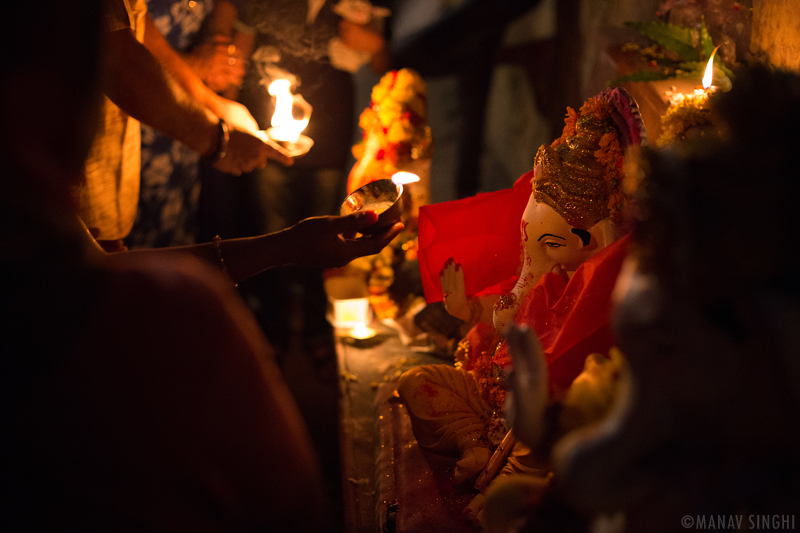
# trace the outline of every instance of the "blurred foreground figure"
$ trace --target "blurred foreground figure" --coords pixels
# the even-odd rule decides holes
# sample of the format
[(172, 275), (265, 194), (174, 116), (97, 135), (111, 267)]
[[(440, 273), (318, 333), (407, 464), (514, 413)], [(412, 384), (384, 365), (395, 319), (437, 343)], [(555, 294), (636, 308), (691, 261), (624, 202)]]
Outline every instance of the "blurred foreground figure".
[[(1, 35), (4, 63), (0, 88), (0, 120), (3, 125), (0, 218), (4, 236), (0, 244), (0, 360), (2, 364), (2, 503), (0, 531), (320, 531), (318, 509), (324, 502), (317, 464), (301, 419), (256, 323), (219, 271), (192, 256), (126, 253), (107, 256), (94, 246), (76, 215), (76, 192), (83, 178), (83, 164), (93, 136), (100, 103), (98, 72), (102, 14), (100, 0), (40, 1), (23, 43), (13, 31)], [(6, 5), (4, 14), (17, 21), (30, 14), (30, 6)]]

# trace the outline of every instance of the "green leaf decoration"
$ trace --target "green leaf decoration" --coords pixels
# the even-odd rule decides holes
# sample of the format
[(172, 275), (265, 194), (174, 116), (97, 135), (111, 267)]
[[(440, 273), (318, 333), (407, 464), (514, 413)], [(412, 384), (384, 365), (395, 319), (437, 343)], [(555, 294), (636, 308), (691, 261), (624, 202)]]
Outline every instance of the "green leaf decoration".
[[(703, 58), (707, 61), (713, 52), (715, 47), (710, 35), (705, 24), (703, 19), (701, 24), (700, 33), (700, 39), (701, 47), (703, 51)], [(718, 57), (715, 57), (715, 63), (720, 61)]]
[[(710, 56), (714, 51), (715, 47), (703, 20), (701, 27), (700, 33), (701, 39), (701, 43), (705, 61), (707, 61)], [(718, 52), (714, 57), (714, 65), (718, 68), (729, 78), (733, 79), (733, 73), (723, 62), (721, 55)], [(705, 63), (702, 68), (705, 69)]]
[(626, 25), (638, 31), (644, 36), (649, 38), (664, 47), (676, 53), (685, 61), (697, 61), (700, 59), (697, 51), (692, 44), (692, 37), (690, 29), (677, 26), (657, 21), (636, 21), (634, 22), (626, 22)]
[(729, 79), (733, 80), (735, 77), (733, 73), (722, 61), (717, 55), (715, 58), (715, 66), (719, 68)]
[[(674, 77), (678, 78), (690, 78), (694, 77), (701, 80), (708, 62), (688, 62), (680, 63), (677, 68), (684, 72)], [(714, 76), (715, 84), (724, 87), (729, 86), (734, 76), (730, 70), (721, 61), (717, 63), (716, 56), (714, 61), (715, 71)]]
[(652, 81), (656, 81), (668, 79), (675, 77), (674, 74), (661, 71), (642, 71), (632, 74), (619, 77), (609, 82), (608, 86), (615, 86), (630, 82)]
[(692, 61), (690, 62), (684, 62), (679, 64), (678, 68), (688, 73), (695, 74), (700, 73), (701, 77), (706, 67), (706, 63), (701, 61)]

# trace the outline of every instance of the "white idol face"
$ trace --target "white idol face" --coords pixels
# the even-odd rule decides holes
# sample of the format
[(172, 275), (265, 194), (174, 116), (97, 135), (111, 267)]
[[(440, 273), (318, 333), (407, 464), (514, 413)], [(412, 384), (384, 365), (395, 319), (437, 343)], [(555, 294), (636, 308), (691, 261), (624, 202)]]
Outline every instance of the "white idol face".
[(550, 272), (559, 268), (569, 272), (576, 270), (597, 248), (597, 244), (588, 231), (575, 230), (571, 225), (548, 204), (537, 202), (532, 194), (523, 215), (521, 223), (522, 238), (530, 263), (528, 267), (530, 274), (536, 279), (546, 272)]

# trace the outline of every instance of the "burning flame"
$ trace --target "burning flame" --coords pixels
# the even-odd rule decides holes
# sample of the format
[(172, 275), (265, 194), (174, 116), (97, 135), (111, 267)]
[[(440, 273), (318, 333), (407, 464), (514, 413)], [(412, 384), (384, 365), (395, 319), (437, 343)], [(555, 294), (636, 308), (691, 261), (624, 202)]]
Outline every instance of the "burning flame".
[(362, 322), (358, 322), (351, 332), (351, 337), (361, 340), (367, 339), (375, 336), (376, 332), (374, 329), (367, 326)]
[[(272, 129), (270, 133), (273, 138), (278, 141), (295, 142), (308, 124), (312, 108), (300, 95), (292, 95), (290, 89), (290, 81), (285, 79), (274, 80), (269, 86), (267, 91), (276, 98), (274, 115), (271, 120)], [(293, 117), (293, 109), (295, 104), (303, 110), (303, 118), (298, 120)]]
[(420, 177), (416, 174), (410, 172), (401, 171), (394, 173), (391, 179), (395, 184), (402, 185), (406, 184), (413, 183), (420, 181)]
[(703, 88), (707, 90), (711, 87), (713, 79), (713, 66), (714, 58), (719, 46), (717, 46), (712, 53), (706, 67), (702, 81)]

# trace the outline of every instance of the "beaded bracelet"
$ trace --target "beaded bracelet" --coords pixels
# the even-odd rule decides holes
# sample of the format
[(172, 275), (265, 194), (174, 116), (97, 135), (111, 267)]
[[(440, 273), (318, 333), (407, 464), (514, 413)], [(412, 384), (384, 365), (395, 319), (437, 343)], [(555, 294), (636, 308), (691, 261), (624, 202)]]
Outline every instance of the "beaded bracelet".
[(221, 240), (222, 240), (218, 234), (212, 238), (213, 245), (220, 267), (221, 271), (233, 282), (236, 288), (239, 284), (232, 278), (228, 270), (223, 257), (220, 244)]
[(470, 316), (468, 322), (470, 324), (475, 324), (479, 321), (482, 311), (482, 306), (478, 297), (474, 296), (469, 296), (468, 300), (470, 311)]
[(224, 119), (219, 118), (218, 125), (219, 138), (216, 147), (213, 152), (210, 153), (203, 156), (203, 160), (210, 164), (216, 163), (225, 157), (228, 147), (230, 136), (228, 124)]

